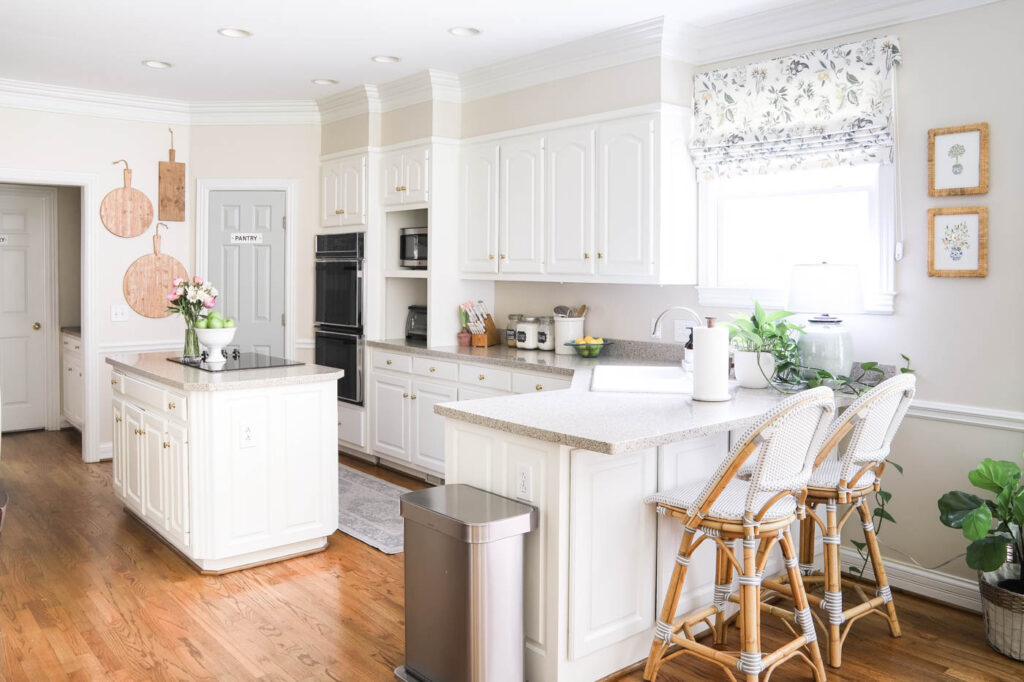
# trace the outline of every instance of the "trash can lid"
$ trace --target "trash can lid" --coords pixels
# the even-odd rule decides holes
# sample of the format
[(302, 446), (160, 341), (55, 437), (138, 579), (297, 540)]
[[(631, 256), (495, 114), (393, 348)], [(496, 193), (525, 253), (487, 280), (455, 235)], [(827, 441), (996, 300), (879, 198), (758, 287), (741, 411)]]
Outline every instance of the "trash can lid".
[(538, 512), (535, 507), (464, 484), (450, 484), (406, 493), (401, 496), (401, 515), (407, 520), (429, 527), (467, 543), (487, 543), (530, 532), (538, 526)]

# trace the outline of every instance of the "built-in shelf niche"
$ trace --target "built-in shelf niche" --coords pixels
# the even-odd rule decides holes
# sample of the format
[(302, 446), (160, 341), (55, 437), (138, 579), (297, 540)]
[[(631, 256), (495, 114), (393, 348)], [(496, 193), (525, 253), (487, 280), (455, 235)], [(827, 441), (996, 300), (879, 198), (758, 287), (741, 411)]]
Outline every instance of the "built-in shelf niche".
[[(423, 270), (404, 268), (400, 266), (400, 237), (402, 229), (412, 227), (429, 227), (429, 211), (426, 207), (418, 209), (388, 211), (385, 215), (385, 236), (384, 273), (388, 277), (423, 278), (428, 277), (428, 270)], [(430, 242), (428, 238), (428, 252), (430, 247)]]
[(388, 277), (385, 281), (385, 338), (392, 339), (404, 338), (407, 314), (409, 305), (427, 305), (428, 299), (427, 279), (423, 277)]

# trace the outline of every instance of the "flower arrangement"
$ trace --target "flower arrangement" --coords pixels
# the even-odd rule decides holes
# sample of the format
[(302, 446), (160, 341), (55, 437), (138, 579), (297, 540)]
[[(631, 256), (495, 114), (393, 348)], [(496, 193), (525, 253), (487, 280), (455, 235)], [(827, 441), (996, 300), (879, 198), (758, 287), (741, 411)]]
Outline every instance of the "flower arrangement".
[(197, 323), (203, 318), (203, 313), (213, 308), (216, 304), (216, 299), (219, 293), (211, 283), (196, 275), (190, 280), (175, 278), (172, 283), (172, 290), (167, 294), (168, 312), (180, 314), (186, 322), (186, 336), (183, 356), (189, 358), (199, 357), (198, 339), (195, 331)]
[(966, 220), (954, 225), (946, 226), (942, 242), (944, 247), (953, 261), (959, 261), (962, 257), (964, 251), (970, 247), (970, 233)]

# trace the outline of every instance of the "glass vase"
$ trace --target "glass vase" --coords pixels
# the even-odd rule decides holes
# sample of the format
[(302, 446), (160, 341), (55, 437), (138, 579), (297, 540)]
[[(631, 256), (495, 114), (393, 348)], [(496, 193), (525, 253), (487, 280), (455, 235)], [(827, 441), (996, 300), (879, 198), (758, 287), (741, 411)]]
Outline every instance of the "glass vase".
[(199, 361), (200, 357), (200, 351), (197, 333), (194, 327), (188, 326), (185, 332), (185, 340), (183, 352), (183, 359)]

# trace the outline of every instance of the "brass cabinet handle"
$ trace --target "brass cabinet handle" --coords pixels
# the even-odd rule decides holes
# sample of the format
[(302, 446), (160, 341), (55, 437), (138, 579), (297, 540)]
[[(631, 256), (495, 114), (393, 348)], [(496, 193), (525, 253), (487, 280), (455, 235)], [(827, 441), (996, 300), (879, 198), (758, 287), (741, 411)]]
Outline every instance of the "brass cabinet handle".
[(170, 447), (170, 443), (168, 442), (163, 442), (162, 444), (162, 448), (167, 449), (171, 448)]
[(598, 252), (597, 255), (598, 259), (603, 259), (604, 257), (604, 256), (602, 252)]
[(537, 391), (541, 391), (543, 390), (543, 386), (542, 384), (538, 384), (535, 386), (535, 390)]
[(75, 350), (79, 350), (80, 349), (79, 345), (76, 344), (75, 346)]
[(430, 367), (429, 368), (429, 372), (433, 373), (436, 372), (436, 367), (432, 367), (434, 366)]
[(403, 185), (402, 186), (396, 187), (396, 191), (407, 191), (407, 187)]
[(477, 379), (481, 381), (485, 380), (485, 376), (484, 374), (480, 374)]
[(417, 398), (418, 397), (414, 394), (413, 393), (410, 397), (411, 400), (416, 400)]
[(41, 329), (41, 325), (39, 322), (35, 322), (33, 325), (33, 330), (39, 330)]
[(590, 259), (590, 255), (589, 252), (585, 252), (584, 254), (584, 258), (586, 259)]
[(117, 380), (115, 379), (111, 379), (111, 385), (117, 385)]
[(122, 422), (123, 421), (121, 417), (119, 416), (115, 416), (115, 422), (118, 423)]
[(176, 409), (176, 403), (174, 402), (169, 402), (168, 405), (168, 409)]
[(344, 209), (336, 209), (335, 212), (336, 215), (341, 215), (345, 213)]
[(392, 365), (392, 360), (388, 359), (387, 361), (386, 359), (386, 365)]
[(403, 393), (403, 398), (408, 398), (409, 396), (409, 394), (407, 393)]
[(493, 253), (491, 255), (490, 253), (488, 257), (489, 259), (490, 260), (494, 260), (495, 257)]
[(139, 435), (144, 435), (147, 433), (145, 429), (140, 429), (139, 433), (141, 434)]
[(68, 372), (72, 372), (73, 370), (73, 368), (72, 367), (68, 367), (67, 370)]
[(500, 257), (502, 260), (506, 260), (507, 259), (506, 254), (502, 253), (501, 255), (500, 253)]

